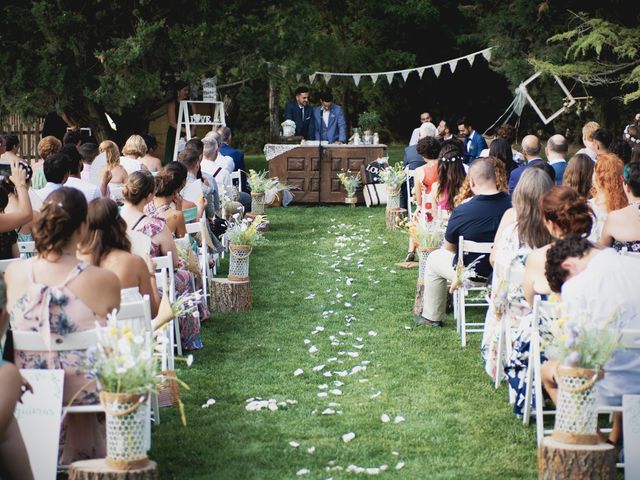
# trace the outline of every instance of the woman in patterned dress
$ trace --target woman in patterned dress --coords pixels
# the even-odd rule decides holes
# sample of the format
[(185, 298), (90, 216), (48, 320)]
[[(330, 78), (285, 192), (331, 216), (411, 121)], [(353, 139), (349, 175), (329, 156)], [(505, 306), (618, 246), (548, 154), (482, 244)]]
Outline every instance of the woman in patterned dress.
[(629, 202), (628, 206), (610, 213), (604, 225), (600, 243), (605, 246), (611, 246), (618, 251), (626, 250), (630, 252), (640, 253), (640, 164), (636, 162), (627, 164), (623, 171), (624, 190)]
[[(99, 324), (106, 325), (106, 315), (120, 305), (120, 282), (113, 272), (86, 264), (76, 258), (76, 251), (87, 216), (87, 205), (84, 195), (78, 190), (62, 186), (47, 197), (41, 209), (41, 215), (32, 228), (37, 255), (29, 259), (12, 263), (6, 271), (8, 309), (12, 328), (15, 332), (19, 331), (38, 332), (46, 344), (50, 344), (55, 336), (65, 337), (93, 329)], [(71, 402), (76, 406), (99, 403), (96, 381), (85, 370), (86, 350), (48, 351), (26, 351), (14, 349), (14, 362), (19, 368), (44, 369), (61, 369), (65, 370), (63, 401), (65, 405)], [(103, 457), (105, 453), (105, 427), (99, 423), (97, 414), (70, 414), (65, 417), (63, 432), (64, 442), (61, 461), (64, 465), (80, 459)]]

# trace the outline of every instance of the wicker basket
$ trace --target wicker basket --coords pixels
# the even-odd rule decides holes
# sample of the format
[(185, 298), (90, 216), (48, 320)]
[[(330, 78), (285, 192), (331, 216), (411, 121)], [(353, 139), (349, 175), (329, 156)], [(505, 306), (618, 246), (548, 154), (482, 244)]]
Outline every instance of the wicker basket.
[(252, 250), (251, 246), (245, 245), (237, 245), (231, 244), (229, 247), (230, 253), (229, 270), (228, 279), (231, 281), (249, 281), (249, 265), (250, 255)]
[(175, 371), (171, 370), (166, 371), (161, 371), (160, 375), (166, 379), (163, 382), (158, 384), (158, 403), (159, 407), (167, 407), (177, 405), (180, 399), (179, 383), (175, 380), (177, 377)]
[(554, 429), (552, 437), (560, 442), (574, 444), (597, 444), (599, 440), (597, 433), (597, 418), (596, 397), (594, 389), (595, 382), (604, 376), (603, 370), (597, 371), (589, 369), (559, 366), (556, 372), (556, 376), (558, 383), (558, 397)]
[(355, 196), (351, 196), (353, 197), (345, 197), (345, 204), (351, 205), (354, 208), (357, 203), (357, 197)]
[(106, 419), (107, 452), (106, 463), (111, 468), (119, 470), (132, 470), (144, 467), (148, 461), (144, 438), (145, 434), (148, 394), (120, 394), (101, 392), (100, 399), (105, 409)]
[(251, 212), (259, 214), (263, 214), (265, 210), (265, 193), (263, 192), (261, 193), (251, 193)]
[(400, 203), (400, 188), (394, 188), (387, 186), (387, 199), (386, 210), (401, 208)]

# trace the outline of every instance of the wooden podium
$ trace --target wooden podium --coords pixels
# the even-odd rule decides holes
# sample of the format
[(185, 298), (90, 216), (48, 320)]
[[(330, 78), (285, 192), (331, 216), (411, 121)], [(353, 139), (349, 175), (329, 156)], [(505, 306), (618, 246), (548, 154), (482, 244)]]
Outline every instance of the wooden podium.
[[(360, 173), (362, 167), (379, 159), (386, 156), (386, 145), (322, 145), (322, 157), (320, 161), (320, 147), (316, 146), (300, 146), (287, 150), (271, 159), (267, 156), (269, 167), (269, 176), (278, 178), (292, 187), (291, 192), (296, 203), (344, 203), (346, 193), (339, 180), (337, 174), (342, 171), (347, 171)], [(360, 187), (357, 194), (359, 203), (364, 201)]]

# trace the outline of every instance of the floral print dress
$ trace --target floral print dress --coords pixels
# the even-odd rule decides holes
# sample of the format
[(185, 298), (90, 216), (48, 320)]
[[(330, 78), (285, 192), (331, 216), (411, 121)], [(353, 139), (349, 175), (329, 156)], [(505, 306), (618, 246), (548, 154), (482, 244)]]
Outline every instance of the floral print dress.
[[(14, 331), (38, 332), (48, 344), (51, 340), (51, 335), (65, 336), (74, 333), (95, 329), (97, 324), (106, 325), (106, 317), (97, 315), (69, 289), (68, 285), (80, 276), (89, 265), (85, 262), (79, 262), (71, 271), (61, 285), (51, 286), (36, 282), (33, 272), (34, 257), (25, 263), (30, 271), (30, 286), (9, 311), (11, 326)], [(14, 350), (14, 361), (17, 367), (27, 369), (64, 369), (64, 381), (63, 402), (66, 406), (71, 400), (74, 405), (87, 405), (100, 403), (96, 384), (89, 372), (85, 370), (87, 359), (86, 350), (52, 351), (28, 351)], [(62, 434), (65, 439), (61, 461), (65, 464), (81, 459), (97, 458), (105, 455), (105, 434), (103, 422), (99, 422), (97, 414), (71, 414), (66, 416)]]
[(522, 244), (518, 234), (517, 223), (513, 223), (505, 228), (494, 245), (495, 259), (491, 289), (491, 303), (486, 315), (484, 331), (481, 347), (481, 351), (487, 374), (494, 378), (497, 369), (502, 370), (502, 359), (497, 359), (498, 344), (501, 322), (506, 322), (506, 331), (509, 332), (518, 327), (523, 317), (529, 314), (531, 310), (525, 299), (523, 285), (525, 262), (532, 248)]
[[(183, 349), (189, 351), (203, 348), (203, 343), (200, 334), (200, 319), (189, 315), (178, 316), (180, 330), (181, 344)], [(152, 238), (159, 234), (165, 227), (165, 223), (163, 219), (154, 216), (150, 216), (147, 222), (135, 224), (134, 230), (139, 232)], [(194, 283), (191, 275), (188, 271), (181, 269), (175, 269), (174, 274), (176, 295), (194, 292)], [(151, 241), (150, 254), (153, 257), (162, 256), (160, 246)], [(200, 318), (207, 319), (209, 314), (206, 302), (202, 302), (199, 306), (199, 312)]]

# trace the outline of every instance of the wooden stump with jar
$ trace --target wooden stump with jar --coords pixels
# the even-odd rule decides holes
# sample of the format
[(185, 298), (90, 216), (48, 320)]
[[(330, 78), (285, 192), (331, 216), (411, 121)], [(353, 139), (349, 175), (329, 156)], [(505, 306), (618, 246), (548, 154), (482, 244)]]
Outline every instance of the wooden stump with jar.
[(402, 208), (396, 208), (394, 209), (386, 209), (386, 227), (391, 230), (397, 230), (401, 228), (403, 223), (406, 218), (407, 214), (407, 210)]

